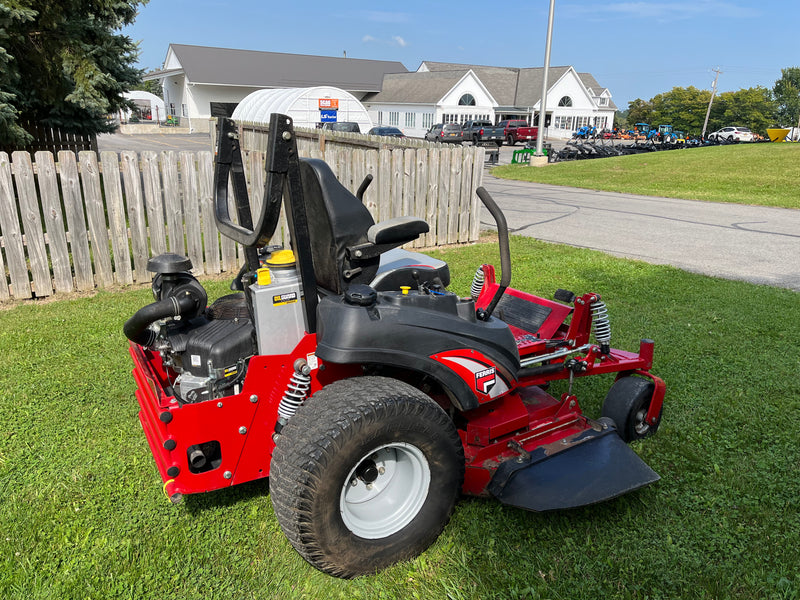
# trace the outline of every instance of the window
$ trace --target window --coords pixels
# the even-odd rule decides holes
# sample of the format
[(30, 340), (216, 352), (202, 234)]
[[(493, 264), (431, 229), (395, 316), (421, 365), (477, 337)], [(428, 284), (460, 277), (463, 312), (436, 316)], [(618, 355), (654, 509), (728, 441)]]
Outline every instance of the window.
[(184, 117), (188, 117), (188, 112), (187, 105), (185, 104), (181, 104), (182, 116)]
[(238, 103), (210, 102), (210, 115), (213, 117), (231, 117), (235, 108), (238, 106)]
[(422, 116), (422, 124), (423, 128), (428, 129), (432, 128), (434, 117), (434, 113), (424, 113)]
[(416, 113), (411, 112), (407, 112), (405, 115), (405, 126), (408, 127), (415, 127), (416, 125)]
[(398, 126), (399, 124), (399, 112), (395, 111), (390, 111), (388, 115), (388, 124), (391, 126)]
[(463, 106), (475, 106), (476, 102), (474, 98), (470, 93), (466, 93), (458, 100), (458, 105)]
[(608, 98), (602, 97), (599, 100), (599, 105), (602, 106), (608, 106), (609, 100), (608, 102)]
[(559, 100), (558, 105), (560, 107), (572, 107), (573, 103), (571, 97), (567, 96), (564, 96)]

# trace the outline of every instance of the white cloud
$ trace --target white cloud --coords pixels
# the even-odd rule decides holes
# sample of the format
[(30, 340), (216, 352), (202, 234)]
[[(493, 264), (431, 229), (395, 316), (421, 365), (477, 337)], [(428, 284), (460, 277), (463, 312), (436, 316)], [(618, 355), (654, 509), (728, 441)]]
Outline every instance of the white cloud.
[(404, 47), (408, 46), (408, 44), (403, 37), (396, 35), (391, 37), (391, 39), (380, 39), (375, 37), (371, 35), (364, 35), (362, 38), (362, 43), (378, 43), (376, 44), (395, 46)]

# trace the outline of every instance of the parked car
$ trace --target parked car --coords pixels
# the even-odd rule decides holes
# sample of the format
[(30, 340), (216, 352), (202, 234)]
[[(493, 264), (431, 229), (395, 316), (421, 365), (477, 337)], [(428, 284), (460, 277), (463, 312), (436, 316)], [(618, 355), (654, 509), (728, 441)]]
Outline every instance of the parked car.
[(711, 141), (744, 142), (749, 142), (753, 141), (753, 135), (750, 129), (745, 127), (725, 127), (709, 134), (707, 138)]
[(360, 126), (355, 122), (336, 122), (332, 123), (324, 123), (323, 128), (325, 130), (337, 131), (344, 132), (348, 132), (361, 133)]
[(504, 128), (499, 126), (492, 125), (491, 121), (485, 120), (466, 121), (462, 127), (463, 137), (463, 141), (470, 141), (474, 144), (494, 144), (498, 146), (502, 146), (504, 139)]
[(401, 130), (395, 127), (383, 126), (378, 126), (370, 129), (368, 133), (370, 135), (375, 135), (391, 137), (401, 137), (399, 138), (406, 137)]
[(529, 126), (526, 120), (505, 120), (499, 122), (497, 126), (504, 128), (504, 137), (506, 142), (509, 146), (513, 146), (519, 141), (527, 142), (536, 141), (538, 133), (538, 128)]
[(435, 124), (425, 135), (425, 140), (445, 143), (461, 143), (463, 140), (463, 133), (461, 125), (457, 123), (449, 123), (445, 124)]

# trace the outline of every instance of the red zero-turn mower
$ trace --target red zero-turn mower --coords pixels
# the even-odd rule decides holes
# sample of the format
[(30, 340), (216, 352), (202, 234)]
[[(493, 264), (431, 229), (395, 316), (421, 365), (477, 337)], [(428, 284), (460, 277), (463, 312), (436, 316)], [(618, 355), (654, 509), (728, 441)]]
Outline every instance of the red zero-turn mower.
[[(553, 301), (508, 288), (512, 271), (505, 216), (483, 188), (477, 193), (497, 222), (502, 270), (499, 284), (490, 265), (479, 267), (468, 299), (446, 290), (450, 274), (446, 263), (398, 248), (428, 231), (426, 222), (408, 216), (376, 224), (360, 200), (367, 185), (355, 196), (339, 183), (324, 161), (299, 158), (290, 117), (271, 116), (265, 193), (255, 223), (248, 200), (236, 127), (231, 120), (221, 120), (215, 174), (215, 211), (219, 230), (245, 247), (246, 262), (227, 295), (207, 306), (207, 297), (187, 258), (170, 253), (150, 259), (155, 300), (126, 322), (142, 426), (171, 499), (269, 477), (271, 500), (280, 525), (293, 546), (313, 566), (331, 575), (350, 577), (373, 572), (424, 551), (442, 531), (460, 494), (492, 496), (505, 503), (536, 512), (582, 506), (613, 498), (656, 481), (659, 477), (625, 443), (652, 434), (659, 426), (665, 385), (650, 373), (654, 342), (642, 339), (638, 354), (610, 348), (609, 317), (599, 295), (557, 291)], [(544, 391), (550, 381), (617, 372), (597, 421), (585, 416), (571, 390), (557, 399)], [(292, 249), (268, 247), (284, 202)], [(232, 183), (235, 219), (229, 209), (228, 182)]]

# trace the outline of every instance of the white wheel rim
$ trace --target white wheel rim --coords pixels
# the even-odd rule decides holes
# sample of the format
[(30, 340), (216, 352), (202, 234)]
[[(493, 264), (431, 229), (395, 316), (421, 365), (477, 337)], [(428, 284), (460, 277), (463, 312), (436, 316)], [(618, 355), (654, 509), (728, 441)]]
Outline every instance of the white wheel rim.
[(399, 442), (385, 445), (375, 449), (361, 458), (347, 476), (340, 495), (340, 513), (347, 528), (357, 536), (368, 539), (377, 539), (389, 536), (403, 529), (416, 517), (426, 500), (430, 485), (430, 468), (423, 452), (411, 444)]

